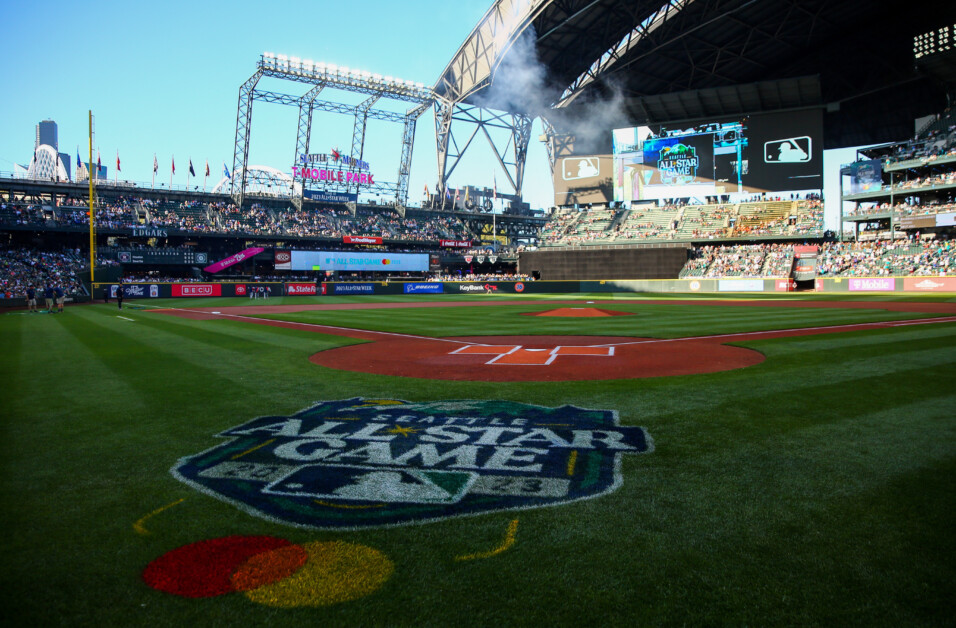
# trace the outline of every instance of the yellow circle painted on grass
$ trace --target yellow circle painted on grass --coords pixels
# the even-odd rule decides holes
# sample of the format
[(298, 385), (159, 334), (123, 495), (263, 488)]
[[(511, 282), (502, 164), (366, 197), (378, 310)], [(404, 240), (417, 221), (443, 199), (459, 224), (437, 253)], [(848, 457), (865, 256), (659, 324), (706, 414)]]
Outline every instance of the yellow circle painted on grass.
[(361, 545), (337, 541), (304, 543), (300, 546), (308, 553), (308, 560), (292, 575), (280, 581), (243, 592), (250, 600), (268, 606), (283, 608), (310, 606), (325, 606), (357, 599), (369, 595), (381, 587), (393, 573), (394, 565), (388, 557), (376, 549)]

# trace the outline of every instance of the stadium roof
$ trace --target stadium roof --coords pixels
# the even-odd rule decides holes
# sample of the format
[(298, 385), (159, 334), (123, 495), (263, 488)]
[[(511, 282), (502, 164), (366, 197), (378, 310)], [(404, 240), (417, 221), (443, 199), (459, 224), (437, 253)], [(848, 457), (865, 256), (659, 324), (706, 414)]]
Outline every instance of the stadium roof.
[(815, 106), (826, 107), (825, 132), (827, 148), (897, 140), (912, 135), (914, 118), (943, 110), (946, 86), (918, 72), (914, 61), (913, 37), (952, 22), (953, 7), (936, 13), (927, 5), (917, 9), (881, 0), (501, 0), (495, 3), (443, 73), (435, 91), (447, 94), (451, 85), (463, 85), (459, 100), (479, 104), (500, 72), (527, 48), (519, 43), (530, 42), (547, 79), (541, 86), (550, 103), (586, 114), (589, 106), (622, 94), (626, 111), (632, 123), (668, 122)]

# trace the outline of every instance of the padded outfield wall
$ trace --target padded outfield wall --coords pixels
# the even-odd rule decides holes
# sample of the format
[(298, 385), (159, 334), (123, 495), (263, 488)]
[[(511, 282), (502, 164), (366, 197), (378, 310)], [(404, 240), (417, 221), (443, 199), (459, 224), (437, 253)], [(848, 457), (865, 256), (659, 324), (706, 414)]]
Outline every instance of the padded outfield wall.
[(612, 248), (608, 247), (547, 249), (520, 252), (518, 269), (520, 273), (544, 280), (610, 280), (677, 279), (682, 268), (687, 261), (689, 245)]

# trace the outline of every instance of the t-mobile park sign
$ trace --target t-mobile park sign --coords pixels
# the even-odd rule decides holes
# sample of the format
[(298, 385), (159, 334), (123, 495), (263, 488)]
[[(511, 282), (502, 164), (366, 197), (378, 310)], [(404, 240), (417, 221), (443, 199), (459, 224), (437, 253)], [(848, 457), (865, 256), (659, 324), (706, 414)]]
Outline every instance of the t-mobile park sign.
[(329, 154), (319, 153), (297, 155), (297, 163), (292, 166), (293, 176), (296, 179), (325, 181), (345, 183), (356, 183), (362, 185), (371, 185), (375, 184), (368, 162), (354, 157), (342, 155), (338, 150), (334, 149)]

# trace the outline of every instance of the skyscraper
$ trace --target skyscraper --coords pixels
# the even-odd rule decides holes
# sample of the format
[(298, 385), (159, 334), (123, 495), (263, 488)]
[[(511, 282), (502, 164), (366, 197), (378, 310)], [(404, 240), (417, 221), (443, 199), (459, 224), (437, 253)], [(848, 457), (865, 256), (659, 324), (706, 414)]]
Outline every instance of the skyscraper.
[(58, 148), (58, 135), (56, 122), (52, 120), (43, 120), (36, 125), (36, 138), (35, 149), (42, 145), (48, 145), (57, 150)]

